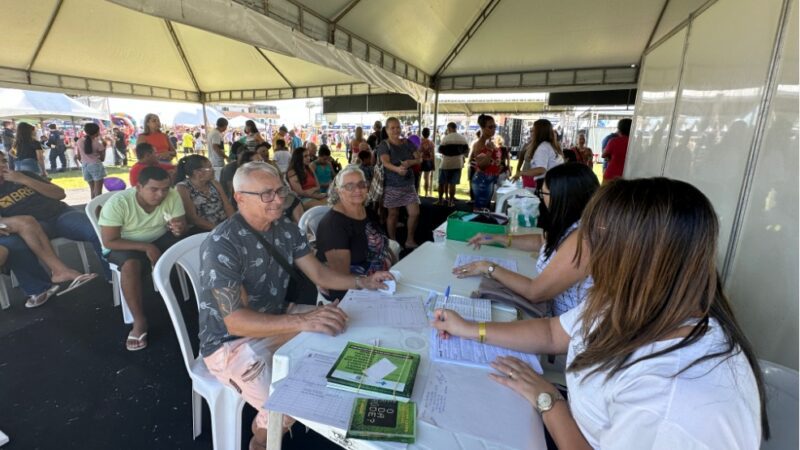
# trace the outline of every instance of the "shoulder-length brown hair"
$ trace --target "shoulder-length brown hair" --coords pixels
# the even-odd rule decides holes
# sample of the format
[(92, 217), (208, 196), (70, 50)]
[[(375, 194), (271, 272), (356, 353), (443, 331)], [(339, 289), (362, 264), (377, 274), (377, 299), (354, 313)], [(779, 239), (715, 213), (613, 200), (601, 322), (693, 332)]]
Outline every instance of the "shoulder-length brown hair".
[[(715, 319), (726, 337), (726, 344), (721, 351), (705, 355), (679, 369), (675, 376), (697, 364), (710, 359), (727, 359), (743, 351), (753, 371), (760, 395), (762, 428), (765, 439), (769, 436), (763, 379), (756, 356), (735, 318), (728, 300), (722, 290), (716, 267), (719, 222), (710, 201), (695, 187), (685, 182), (663, 178), (633, 180), (618, 179), (600, 188), (584, 211), (579, 234), (579, 241), (585, 240), (590, 250), (590, 271), (594, 281), (582, 317), (585, 348), (573, 361), (568, 370), (573, 371), (590, 369), (590, 373), (605, 373), (608, 377), (637, 363), (692, 345), (709, 330), (710, 319)], [(666, 338), (693, 318), (697, 320), (689, 334), (673, 345), (652, 354), (634, 359), (632, 355), (639, 348)]]

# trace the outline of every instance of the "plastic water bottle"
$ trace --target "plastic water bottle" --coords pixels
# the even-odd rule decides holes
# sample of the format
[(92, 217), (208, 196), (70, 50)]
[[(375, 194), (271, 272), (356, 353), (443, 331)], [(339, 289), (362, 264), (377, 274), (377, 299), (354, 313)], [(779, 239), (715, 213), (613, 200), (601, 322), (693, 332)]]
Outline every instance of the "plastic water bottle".
[(516, 208), (512, 207), (508, 209), (509, 223), (509, 230), (512, 234), (517, 232), (519, 224), (518, 217), (518, 213)]

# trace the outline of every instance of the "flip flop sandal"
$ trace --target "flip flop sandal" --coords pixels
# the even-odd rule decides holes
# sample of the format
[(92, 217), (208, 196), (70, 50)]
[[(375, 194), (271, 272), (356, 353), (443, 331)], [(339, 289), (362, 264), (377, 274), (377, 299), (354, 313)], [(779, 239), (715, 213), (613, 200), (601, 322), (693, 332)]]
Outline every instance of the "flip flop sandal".
[[(135, 337), (131, 334), (128, 335), (126, 342), (126, 349), (131, 352), (145, 349), (147, 346), (147, 331), (138, 337)], [(132, 346), (131, 343), (135, 343)]]
[(56, 284), (45, 291), (37, 295), (33, 295), (29, 297), (25, 304), (25, 308), (34, 308), (39, 307), (45, 304), (53, 294), (54, 294), (60, 289), (60, 285)]
[(82, 286), (97, 277), (97, 274), (93, 273), (89, 273), (80, 275), (71, 281), (67, 287), (59, 292), (56, 296), (60, 296), (78, 288)]

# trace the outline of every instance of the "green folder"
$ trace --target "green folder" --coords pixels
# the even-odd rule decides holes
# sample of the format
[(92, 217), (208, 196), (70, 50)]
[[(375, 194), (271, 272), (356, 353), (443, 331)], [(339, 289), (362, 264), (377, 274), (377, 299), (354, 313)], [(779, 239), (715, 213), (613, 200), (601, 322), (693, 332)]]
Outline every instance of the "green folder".
[[(406, 402), (410, 399), (420, 360), (420, 356), (414, 353), (398, 350), (352, 342), (348, 343), (326, 377), (328, 387), (354, 392), (377, 398)], [(372, 379), (365, 375), (365, 371), (385, 359), (397, 368), (380, 379)]]

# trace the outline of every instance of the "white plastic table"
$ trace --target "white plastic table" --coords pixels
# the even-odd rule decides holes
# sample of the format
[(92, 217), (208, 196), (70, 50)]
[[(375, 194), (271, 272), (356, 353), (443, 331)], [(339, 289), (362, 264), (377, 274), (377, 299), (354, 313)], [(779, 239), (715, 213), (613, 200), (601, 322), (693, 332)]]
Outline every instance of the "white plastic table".
[[(287, 376), (290, 371), (309, 350), (334, 354), (340, 353), (348, 341), (369, 342), (377, 338), (382, 346), (410, 351), (420, 354), (421, 360), (411, 400), (420, 404), (431, 369), (432, 364), (428, 356), (429, 329), (405, 329), (381, 327), (359, 327), (347, 329), (342, 335), (332, 337), (317, 333), (301, 333), (281, 347), (275, 354), (273, 359), (272, 386)], [(432, 450), (447, 449), (493, 449), (504, 450), (510, 448), (501, 444), (490, 442), (462, 433), (456, 433), (436, 427), (418, 419), (416, 444), (409, 444), (408, 448)], [(388, 447), (386, 443), (345, 438), (346, 430), (338, 429), (331, 426), (297, 417), (300, 422), (332, 441), (347, 449), (383, 449)], [(281, 445), (283, 414), (275, 412), (269, 412), (268, 449), (279, 450)], [(400, 285), (397, 292), (403, 294), (419, 294), (424, 299), (429, 291)], [(468, 376), (485, 379), (487, 371), (479, 368), (463, 367)], [(534, 414), (532, 423), (529, 432), (542, 434), (543, 425), (539, 416)], [(493, 320), (513, 320), (513, 316), (493, 309)], [(491, 421), (491, 412), (477, 407), (474, 414), (484, 414)], [(546, 445), (542, 436), (540, 445), (535, 448), (545, 449)], [(512, 433), (526, 432), (523, 430), (508, 430)]]
[(426, 242), (391, 268), (400, 272), (399, 283), (406, 286), (443, 293), (447, 286), (450, 285), (452, 294), (468, 297), (473, 291), (477, 290), (481, 280), (480, 276), (458, 279), (452, 272), (452, 268), (458, 254), (466, 253), (517, 260), (518, 273), (530, 277), (534, 277), (538, 274), (535, 265), (538, 254), (511, 249), (489, 246), (482, 246), (480, 250), (474, 250), (464, 242), (449, 240), (442, 242)]

